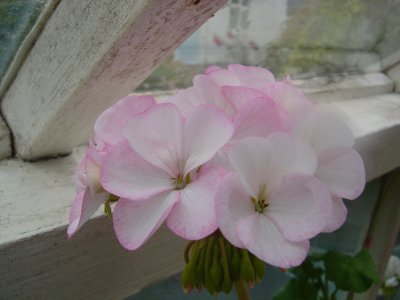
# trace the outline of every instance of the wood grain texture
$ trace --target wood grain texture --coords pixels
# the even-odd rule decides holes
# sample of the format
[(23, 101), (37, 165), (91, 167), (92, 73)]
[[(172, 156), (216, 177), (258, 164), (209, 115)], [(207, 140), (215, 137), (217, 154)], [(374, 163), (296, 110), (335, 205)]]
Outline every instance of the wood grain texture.
[(86, 0), (68, 0), (60, 3), (50, 19), (2, 101), (3, 113), (14, 135), (17, 154), (26, 159), (34, 159), (40, 157), (70, 152), (73, 147), (86, 142), (96, 117), (109, 106), (137, 86), (171, 53), (194, 31), (215, 13), (227, 0), (204, 0), (197, 2), (186, 0), (106, 0), (102, 1)]
[[(400, 231), (400, 203), (399, 199), (400, 191), (400, 169), (398, 169), (385, 176), (382, 190), (372, 219), (367, 238), (368, 244), (366, 245), (376, 264), (381, 281), (383, 281), (387, 263), (391, 255), (399, 233)], [(361, 294), (357, 294), (351, 299), (358, 300), (375, 300), (378, 294), (379, 285), (374, 285), (366, 292)]]
[(7, 126), (1, 116), (0, 117), (0, 160), (4, 159), (11, 156), (12, 154), (11, 137), (10, 132)]

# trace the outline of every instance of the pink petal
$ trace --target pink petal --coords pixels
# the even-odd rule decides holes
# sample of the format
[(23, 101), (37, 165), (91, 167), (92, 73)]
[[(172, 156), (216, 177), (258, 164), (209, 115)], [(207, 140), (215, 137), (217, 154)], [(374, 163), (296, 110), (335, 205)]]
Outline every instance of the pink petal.
[(358, 152), (353, 149), (345, 147), (333, 147), (320, 153), (318, 157), (318, 167), (315, 176), (320, 180), (337, 196), (352, 200), (358, 197), (364, 189), (365, 183), (365, 172), (362, 159)]
[(106, 200), (110, 195), (107, 193), (102, 193), (93, 195), (92, 196), (88, 188), (86, 190), (77, 194), (73, 202), (70, 213), (68, 231), (67, 229), (68, 238), (70, 238), (83, 226), (98, 209)]
[(204, 71), (205, 74), (207, 75), (212, 72), (214, 71), (221, 70), (222, 70), (219, 66), (215, 65), (211, 65), (207, 67)]
[(228, 69), (234, 73), (238, 78), (241, 85), (250, 87), (257, 88), (264, 86), (268, 82), (274, 82), (275, 79), (272, 73), (264, 68), (252, 66), (245, 66), (237, 64), (228, 65)]
[(346, 219), (347, 213), (347, 208), (342, 199), (337, 197), (332, 197), (332, 211), (329, 217), (328, 216), (327, 224), (323, 230), (322, 232), (332, 232), (340, 228), (344, 223)]
[(123, 133), (125, 137), (129, 142), (132, 148), (146, 160), (150, 163), (162, 169), (172, 177), (179, 175), (179, 165), (181, 162), (182, 155), (181, 151), (182, 147), (183, 119), (176, 106), (170, 103), (162, 103), (154, 106), (143, 113), (132, 118), (127, 124)]
[(173, 189), (173, 182), (169, 174), (163, 170), (147, 162), (131, 149), (127, 142), (122, 142), (114, 147), (110, 153), (104, 159), (101, 170), (100, 179), (103, 187), (109, 192), (118, 196), (135, 200), (149, 197), (160, 192)]
[(226, 99), (222, 93), (220, 88), (209, 76), (205, 75), (196, 75), (193, 80), (193, 86), (202, 102), (206, 104), (212, 104), (217, 106), (223, 110), (227, 114), (231, 116), (233, 115), (235, 111), (233, 105)]
[(268, 95), (260, 90), (252, 88), (240, 86), (232, 86), (226, 85), (221, 87), (222, 92), (228, 100), (232, 103), (236, 110), (240, 110), (241, 106), (245, 104), (251, 100), (257, 98), (263, 98), (268, 97)]
[(280, 109), (273, 100), (267, 97), (263, 98), (256, 98), (251, 100), (240, 108), (234, 119), (235, 132), (232, 138), (234, 140), (252, 136), (266, 137), (271, 133), (277, 131), (289, 131), (289, 119), (285, 112)]
[(95, 134), (99, 137), (104, 141), (111, 145), (115, 145), (123, 139), (122, 130), (127, 121), (133, 116), (144, 111), (150, 107), (156, 104), (154, 97), (150, 96), (138, 96), (130, 95), (122, 99), (106, 110), (100, 115), (95, 124), (94, 128)]
[(203, 164), (212, 158), (220, 148), (229, 141), (232, 136), (234, 129), (233, 124), (221, 110), (211, 105), (204, 105), (195, 109), (191, 115), (186, 120), (184, 126), (183, 158), (186, 163), (185, 168), (185, 174)]
[(228, 241), (235, 246), (240, 248), (244, 248), (244, 246), (237, 235), (236, 230), (236, 223), (242, 218), (246, 217), (255, 213), (255, 209), (250, 197), (244, 190), (241, 184), (239, 176), (235, 173), (231, 173), (226, 175), (216, 192), (215, 199), (215, 207), (217, 223), (221, 232)]
[(122, 198), (116, 204), (113, 214), (113, 223), (117, 238), (124, 247), (129, 250), (135, 250), (144, 244), (155, 232), (161, 225), (167, 217), (171, 210), (174, 204), (178, 199), (178, 192), (165, 192), (156, 195), (145, 201), (137, 202)]
[(218, 70), (214, 70), (207, 73), (208, 76), (216, 83), (220, 86), (225, 85), (233, 85), (237, 86), (241, 84), (240, 83), (236, 75), (232, 72), (228, 70), (224, 69), (220, 69)]
[(315, 150), (318, 153), (332, 147), (341, 146), (348, 147), (352, 147), (354, 143), (354, 140), (352, 132), (348, 126), (337, 116), (330, 112), (319, 109), (315, 110), (309, 110), (298, 117), (293, 125), (293, 134), (309, 143)]
[(214, 232), (217, 228), (214, 206), (214, 198), (217, 187), (226, 173), (221, 169), (213, 170), (202, 170), (203, 168), (200, 171), (199, 177), (180, 191), (181, 199), (175, 205), (167, 219), (167, 225), (174, 233), (183, 238), (189, 240), (198, 240)]
[(245, 247), (252, 253), (265, 262), (274, 266), (284, 268), (290, 268), (300, 265), (306, 257), (309, 249), (309, 241), (293, 242), (285, 240), (275, 224), (265, 216), (262, 214), (256, 213), (238, 221), (236, 228), (239, 238)]
[(183, 90), (179, 90), (175, 95), (168, 97), (165, 101), (173, 104), (177, 106), (183, 116), (188, 116), (196, 106), (203, 104), (202, 100), (199, 97), (193, 87), (188, 88)]
[(297, 172), (307, 174), (313, 174), (317, 166), (315, 154), (310, 147), (300, 141), (294, 139), (286, 133), (279, 133), (278, 132), (269, 135), (266, 139), (253, 137), (243, 139), (235, 143), (229, 153), (229, 157), (231, 165), (238, 173), (245, 189), (253, 197), (257, 197), (260, 187), (266, 185), (268, 190), (272, 190), (285, 174), (292, 172)]
[(266, 216), (274, 222), (281, 232), (285, 239), (294, 242), (306, 240), (311, 238), (320, 233), (324, 228), (331, 213), (331, 198), (329, 193), (325, 186), (312, 176), (300, 174), (290, 174), (283, 177), (280, 183), (268, 194), (267, 199), (268, 206), (265, 211)]
[(313, 106), (311, 102), (304, 96), (300, 90), (292, 85), (286, 81), (282, 81), (280, 82), (270, 82), (266, 84), (262, 90), (265, 92), (281, 105), (282, 105), (287, 112), (293, 117), (303, 110), (311, 108)]

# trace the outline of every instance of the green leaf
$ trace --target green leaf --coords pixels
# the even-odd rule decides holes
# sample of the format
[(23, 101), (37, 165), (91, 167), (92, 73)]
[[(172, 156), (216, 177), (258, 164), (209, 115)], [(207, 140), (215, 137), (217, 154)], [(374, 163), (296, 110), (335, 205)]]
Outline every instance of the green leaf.
[(379, 279), (376, 268), (371, 256), (366, 250), (362, 250), (354, 257), (336, 252), (331, 251), (327, 252), (324, 258), (324, 261), (326, 269), (326, 274), (327, 278), (335, 283), (337, 288), (347, 291), (363, 292), (369, 289), (373, 283), (378, 283)]
[(320, 268), (315, 266), (314, 265), (310, 258), (309, 257), (299, 266), (291, 269), (288, 271), (298, 277), (303, 277), (307, 279), (310, 278), (319, 278), (323, 272), (324, 271)]
[(317, 300), (318, 292), (316, 288), (312, 285), (304, 278), (294, 278), (296, 279), (291, 279), (284, 289), (278, 294), (273, 297), (273, 300), (291, 300), (295, 299), (308, 300)]

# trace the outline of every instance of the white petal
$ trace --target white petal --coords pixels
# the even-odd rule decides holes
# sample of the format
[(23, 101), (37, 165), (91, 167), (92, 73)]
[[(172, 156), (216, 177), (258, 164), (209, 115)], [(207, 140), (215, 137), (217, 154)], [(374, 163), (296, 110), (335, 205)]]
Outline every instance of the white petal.
[(215, 190), (221, 181), (225, 173), (221, 168), (217, 170), (206, 171), (200, 170), (199, 177), (180, 191), (181, 199), (176, 203), (167, 220), (167, 225), (174, 233), (183, 238), (189, 240), (198, 240), (214, 232), (217, 228), (214, 205)]
[(109, 192), (118, 196), (134, 200), (146, 198), (164, 191), (173, 189), (173, 181), (170, 175), (163, 170), (147, 162), (131, 149), (127, 142), (123, 142), (113, 147), (110, 153), (106, 156), (102, 164), (100, 178), (103, 187)]
[(320, 233), (326, 225), (327, 221), (331, 214), (331, 198), (327, 189), (320, 181), (309, 175), (297, 174), (292, 173), (283, 177), (280, 183), (267, 195), (267, 202), (269, 205), (264, 212), (276, 225), (287, 240), (294, 242), (306, 240), (311, 238)]
[(340, 228), (344, 223), (346, 219), (347, 213), (347, 208), (342, 199), (337, 197), (332, 197), (332, 211), (329, 217), (328, 218), (327, 224), (323, 230), (322, 232), (332, 232)]
[(185, 120), (184, 129), (183, 155), (185, 163), (184, 172), (186, 174), (211, 159), (216, 153), (223, 146), (229, 141), (232, 136), (234, 129), (233, 124), (221, 110), (214, 106), (208, 105), (204, 105), (195, 109), (191, 115)]
[(286, 268), (294, 267), (300, 265), (306, 257), (309, 249), (309, 241), (295, 242), (290, 242), (284, 239), (282, 235), (274, 223), (262, 214), (256, 213), (245, 218), (239, 220), (236, 229), (239, 237), (245, 247), (252, 253), (267, 263), (277, 267)]
[(219, 186), (219, 187), (215, 196), (215, 207), (218, 226), (225, 238), (232, 244), (237, 247), (242, 248), (244, 247), (237, 235), (236, 230), (236, 224), (240, 219), (248, 216), (254, 214), (255, 210), (250, 196), (246, 193), (241, 184), (239, 176), (235, 173), (229, 173), (224, 179)]
[(150, 163), (164, 170), (173, 177), (178, 175), (180, 170), (180, 165), (182, 161), (182, 146), (183, 124), (183, 119), (176, 106), (170, 103), (164, 103), (153, 106), (143, 113), (135, 116), (128, 122), (123, 132), (125, 137), (129, 142), (132, 148)]
[(362, 159), (358, 152), (353, 149), (345, 147), (332, 147), (321, 152), (318, 157), (318, 167), (315, 176), (319, 179), (337, 196), (352, 200), (358, 197), (364, 188), (365, 184), (365, 172)]
[(137, 202), (122, 198), (116, 204), (113, 214), (113, 223), (117, 238), (124, 247), (129, 250), (135, 250), (145, 243), (161, 225), (167, 217), (178, 198), (178, 194), (175, 192), (164, 192), (156, 195), (145, 201), (141, 202)]

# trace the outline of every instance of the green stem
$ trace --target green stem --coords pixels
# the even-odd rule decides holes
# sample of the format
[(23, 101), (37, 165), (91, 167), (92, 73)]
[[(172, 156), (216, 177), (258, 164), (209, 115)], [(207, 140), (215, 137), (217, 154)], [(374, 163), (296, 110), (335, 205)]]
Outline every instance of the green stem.
[(250, 299), (249, 295), (248, 290), (243, 280), (239, 280), (234, 283), (234, 284), (238, 298), (238, 300), (250, 300)]

